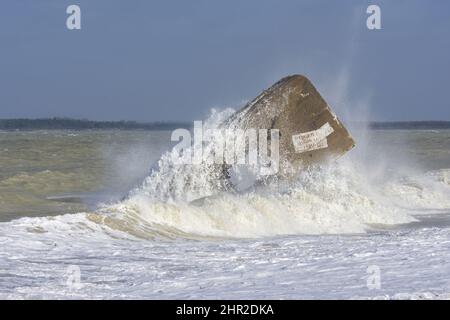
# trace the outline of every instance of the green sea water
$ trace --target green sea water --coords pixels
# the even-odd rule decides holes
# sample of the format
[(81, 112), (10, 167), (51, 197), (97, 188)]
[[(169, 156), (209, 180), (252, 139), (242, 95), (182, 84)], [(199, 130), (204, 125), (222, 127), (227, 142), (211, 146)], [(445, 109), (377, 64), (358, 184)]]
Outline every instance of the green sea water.
[(99, 201), (110, 201), (125, 195), (127, 191), (140, 182), (170, 143), (170, 132), (158, 131), (42, 131), (20, 132), (0, 132), (0, 221), (5, 221), (24, 216), (42, 216), (87, 211)]

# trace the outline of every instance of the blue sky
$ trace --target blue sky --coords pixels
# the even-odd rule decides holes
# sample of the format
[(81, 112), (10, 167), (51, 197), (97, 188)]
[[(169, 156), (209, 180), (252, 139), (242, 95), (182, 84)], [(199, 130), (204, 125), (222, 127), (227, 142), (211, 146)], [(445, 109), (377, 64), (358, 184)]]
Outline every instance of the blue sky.
[[(219, 1), (213, 0), (170, 1), (118, 0), (5, 0), (0, 3), (0, 118), (61, 116), (102, 120), (134, 120), (143, 121), (203, 119), (213, 107), (239, 106), (282, 77), (290, 74), (301, 73), (309, 77), (337, 113), (352, 120), (450, 120), (449, 84), (450, 70), (450, 2), (445, 0), (350, 1), (290, 0)], [(379, 4), (382, 15), (382, 30), (369, 31), (366, 27), (366, 9), (369, 4)], [(80, 5), (82, 14), (82, 29), (71, 31), (66, 28), (66, 7), (71, 4)]]

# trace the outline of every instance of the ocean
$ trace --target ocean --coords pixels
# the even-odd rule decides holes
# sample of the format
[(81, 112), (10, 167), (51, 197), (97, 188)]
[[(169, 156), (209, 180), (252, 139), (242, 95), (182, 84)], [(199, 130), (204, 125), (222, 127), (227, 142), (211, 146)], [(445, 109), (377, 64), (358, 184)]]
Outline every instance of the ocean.
[(309, 168), (287, 183), (282, 181), (238, 193), (216, 192), (207, 171), (200, 167), (174, 166), (167, 155), (172, 145), (169, 131), (121, 130), (77, 131), (65, 130), (0, 132), (0, 299), (194, 299), (288, 299), (307, 298), (330, 299), (375, 299), (450, 298), (450, 130), (361, 130), (355, 133), (357, 147), (336, 162)]

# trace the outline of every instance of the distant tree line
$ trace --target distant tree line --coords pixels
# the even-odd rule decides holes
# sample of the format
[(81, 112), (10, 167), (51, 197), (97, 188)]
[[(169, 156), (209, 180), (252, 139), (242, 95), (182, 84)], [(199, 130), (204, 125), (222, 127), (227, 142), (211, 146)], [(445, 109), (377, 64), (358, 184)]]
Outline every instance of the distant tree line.
[(132, 130), (140, 129), (143, 130), (173, 130), (177, 128), (189, 128), (193, 125), (189, 122), (161, 122), (141, 123), (134, 121), (93, 121), (81, 119), (59, 118), (45, 118), (41, 119), (0, 119), (0, 130), (56, 130), (60, 129), (71, 130), (102, 130), (109, 129)]
[(400, 129), (419, 130), (423, 130), (450, 129), (450, 121), (400, 121), (396, 122), (369, 122), (369, 128), (376, 130)]
[[(60, 118), (53, 118), (31, 119), (0, 119), (0, 130), (73, 130), (104, 130), (109, 129), (132, 130), (173, 130), (179, 128), (184, 128), (188, 129), (192, 127), (192, 122), (156, 122), (144, 123), (133, 121), (94, 121), (82, 119)], [(401, 129), (415, 129), (419, 130), (428, 129), (450, 129), (450, 121), (407, 121), (403, 122), (368, 122), (369, 128), (376, 130)], [(367, 123), (356, 123), (360, 126), (367, 126)]]

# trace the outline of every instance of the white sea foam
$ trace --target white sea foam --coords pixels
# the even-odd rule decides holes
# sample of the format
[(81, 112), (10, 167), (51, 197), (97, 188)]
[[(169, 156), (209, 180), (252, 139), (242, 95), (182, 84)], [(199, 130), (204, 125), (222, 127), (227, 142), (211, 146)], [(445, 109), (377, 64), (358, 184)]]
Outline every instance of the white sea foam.
[[(253, 299), (338, 298), (392, 298), (396, 299), (445, 298), (450, 290), (450, 283), (448, 279), (450, 234), (448, 228), (410, 229), (366, 235), (347, 235), (278, 237), (250, 240), (190, 241), (180, 239), (173, 241), (149, 241), (136, 238), (128, 233), (95, 222), (85, 214), (59, 216), (54, 218), (25, 218), (0, 224), (0, 275), (0, 298), (15, 299), (69, 298), (120, 299), (144, 298), (149, 299)], [(381, 278), (380, 289), (371, 291), (367, 286), (368, 266), (379, 266)], [(67, 284), (68, 276), (67, 272), (74, 268), (80, 270), (80, 284), (75, 287)]]

